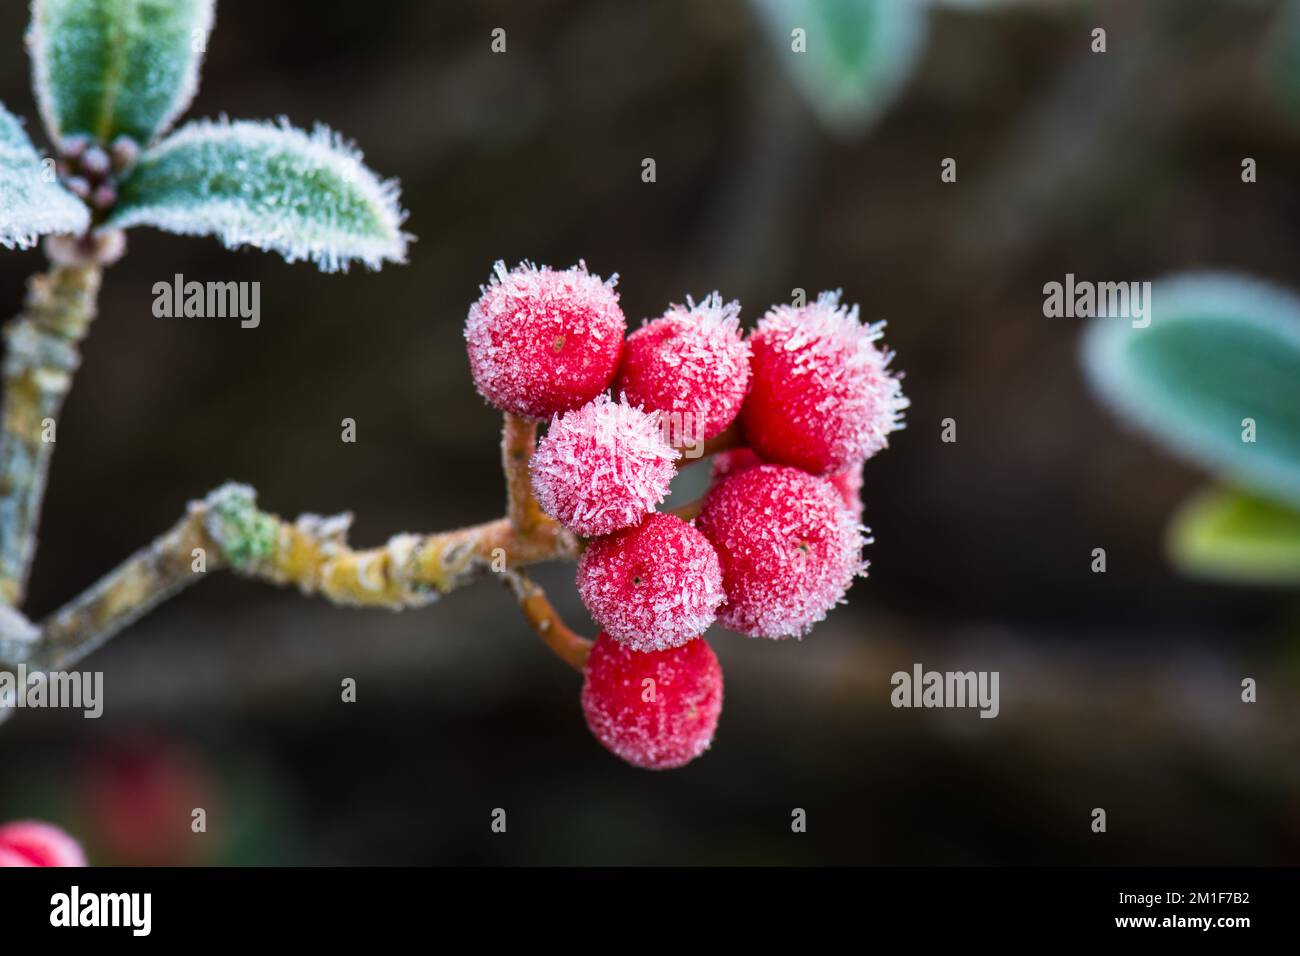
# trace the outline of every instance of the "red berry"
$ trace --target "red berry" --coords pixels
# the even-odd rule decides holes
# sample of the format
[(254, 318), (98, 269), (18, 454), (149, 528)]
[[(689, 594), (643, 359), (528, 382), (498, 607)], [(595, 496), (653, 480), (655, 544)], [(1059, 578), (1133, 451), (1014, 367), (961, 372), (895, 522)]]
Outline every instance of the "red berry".
[(739, 302), (724, 303), (716, 292), (697, 305), (688, 297), (686, 306), (671, 305), (662, 317), (645, 324), (627, 339), (614, 393), (625, 393), (630, 403), (643, 405), (647, 410), (675, 413), (674, 427), (682, 429), (685, 437), (673, 440), (679, 445), (686, 444), (702, 432), (702, 439), (712, 438), (726, 428), (737, 416), (750, 381), (749, 346), (742, 338), (739, 322)]
[(753, 378), (749, 394), (739, 416), (746, 442), (767, 461), (795, 466), (816, 474), (836, 473), (886, 447), (888, 433), (901, 427), (901, 412), (907, 405), (898, 377), (887, 370), (893, 354), (876, 347), (883, 323), (865, 326), (859, 322), (857, 306), (845, 309), (836, 293), (822, 293), (815, 302), (804, 307), (776, 306), (768, 311), (751, 336)]
[(732, 474), (708, 492), (697, 526), (715, 547), (721, 560), (726, 601), (718, 613), (718, 620), (728, 628), (750, 636), (774, 638), (803, 635), (843, 597), (853, 578), (866, 568), (861, 559), (862, 535), (830, 482), (790, 467), (766, 465)]
[(618, 367), (626, 325), (614, 287), (616, 276), (607, 282), (588, 273), (584, 263), (561, 272), (525, 263), (510, 272), (498, 261), (494, 275), (469, 310), (465, 331), (472, 375), (477, 388), (488, 402), (501, 410), (532, 419), (541, 419), (582, 406), (607, 389)]
[[(843, 472), (827, 476), (827, 479), (840, 495), (855, 523), (862, 523), (863, 507), (860, 494), (863, 482), (864, 462), (859, 460), (855, 465)], [(716, 453), (712, 459), (711, 487), (729, 476), (764, 464), (763, 460), (750, 449), (742, 447)]]
[[(203, 761), (186, 749), (161, 739), (134, 736), (97, 747), (78, 773), (79, 819), (84, 819), (88, 834), (94, 834), (93, 846), (116, 866), (189, 866), (209, 863), (224, 837), (223, 795), (217, 778)], [(209, 840), (192, 840), (191, 811), (197, 807), (206, 808)]]
[(530, 462), (532, 487), (544, 512), (582, 536), (604, 535), (635, 524), (662, 501), (675, 474), (675, 462), (679, 455), (663, 438), (658, 417), (603, 394), (590, 403), (553, 419)]
[(19, 821), (0, 826), (0, 867), (83, 867), (87, 865), (83, 851), (76, 841), (60, 829), (52, 825), (36, 821)]
[(721, 669), (715, 654), (703, 639), (693, 640), (679, 647), (640, 653), (600, 633), (585, 667), (581, 703), (590, 730), (603, 746), (627, 762), (646, 769), (679, 768), (704, 752), (711, 745), (722, 706), (723, 682)]
[(864, 462), (860, 460), (857, 464), (842, 472), (829, 476), (828, 480), (840, 495), (843, 501), (855, 523), (861, 524), (863, 515), (863, 508), (861, 493), (863, 482)]
[(713, 546), (696, 528), (674, 515), (654, 512), (637, 525), (593, 540), (582, 556), (577, 567), (577, 589), (592, 617), (611, 637), (637, 651), (654, 651), (679, 646), (701, 635), (713, 623), (718, 606), (724, 598), (719, 560)]
[(763, 461), (755, 452), (748, 448), (741, 447), (716, 453), (712, 458), (711, 486), (729, 475), (763, 465)]

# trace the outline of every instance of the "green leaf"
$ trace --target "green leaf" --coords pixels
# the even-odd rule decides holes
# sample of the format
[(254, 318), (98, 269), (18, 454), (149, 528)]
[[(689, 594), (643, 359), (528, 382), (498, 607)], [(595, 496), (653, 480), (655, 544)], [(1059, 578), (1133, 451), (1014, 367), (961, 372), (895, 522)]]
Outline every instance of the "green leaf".
[(1300, 115), (1300, 0), (1288, 0), (1278, 8), (1277, 17), (1264, 48), (1264, 76), (1279, 104), (1294, 116)]
[(1234, 483), (1300, 506), (1300, 300), (1290, 292), (1260, 280), (1227, 273), (1191, 273), (1156, 282), (1151, 289), (1148, 327), (1136, 329), (1128, 318), (1094, 318), (1084, 337), (1083, 365), (1098, 395), (1124, 418), (1142, 428), (1168, 448)]
[(922, 49), (926, 33), (926, 6), (919, 0), (753, 0), (776, 49), (777, 55), (790, 73), (798, 89), (831, 131), (847, 137), (859, 135), (876, 119), (908, 79)]
[(1276, 502), (1233, 489), (1210, 489), (1200, 493), (1184, 504), (1171, 522), (1168, 538), (1168, 551), (1173, 562), (1182, 570), (1192, 575), (1242, 583), (1300, 584), (1300, 511)]
[(89, 213), (86, 206), (58, 183), (53, 162), (42, 159), (29, 139), (21, 123), (0, 104), (0, 246), (26, 248), (34, 244), (38, 236), (50, 233), (82, 233), (89, 227)]
[(70, 134), (86, 134), (106, 143), (122, 133), (145, 145), (165, 130), (188, 105), (197, 89), (199, 67), (213, 21), (214, 0), (34, 0), (28, 42), (33, 62), (34, 87), (47, 129), (55, 144)]
[(403, 262), (409, 236), (400, 230), (406, 214), (399, 208), (397, 183), (379, 180), (361, 161), (361, 154), (322, 125), (310, 135), (287, 125), (224, 120), (191, 122), (147, 152), (121, 186), (119, 202), (103, 227), (112, 229), (146, 224), (176, 233), (216, 235), (230, 248), (244, 244), (279, 252), (290, 262), (309, 258), (325, 271), (344, 269), (356, 259), (377, 270), (384, 261)]

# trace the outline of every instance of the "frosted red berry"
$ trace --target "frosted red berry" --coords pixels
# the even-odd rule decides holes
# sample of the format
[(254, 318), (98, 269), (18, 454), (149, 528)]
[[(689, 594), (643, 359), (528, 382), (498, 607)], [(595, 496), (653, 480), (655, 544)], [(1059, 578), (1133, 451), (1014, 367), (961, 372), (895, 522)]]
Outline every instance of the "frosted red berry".
[(603, 394), (588, 404), (553, 419), (530, 462), (532, 488), (544, 512), (582, 536), (604, 535), (635, 524), (662, 501), (676, 472), (675, 462), (679, 455), (663, 437), (658, 416)]
[(877, 346), (883, 324), (861, 325), (856, 306), (845, 309), (836, 293), (824, 293), (805, 307), (777, 306), (769, 310), (750, 337), (752, 376), (750, 390), (739, 417), (745, 441), (767, 461), (795, 466), (815, 474), (837, 473), (886, 447), (888, 433), (901, 427), (901, 412), (907, 405), (898, 377), (888, 369), (893, 354)]
[(715, 484), (727, 476), (765, 464), (763, 460), (749, 448), (741, 447), (716, 453), (712, 458), (711, 484)]
[(861, 491), (863, 484), (864, 462), (859, 460), (856, 464), (842, 472), (829, 476), (828, 480), (839, 494), (855, 523), (861, 524), (863, 515), (863, 505), (861, 497)]
[(36, 821), (19, 821), (0, 826), (0, 867), (86, 867), (85, 856), (77, 841), (60, 829), (50, 824)]
[[(860, 494), (863, 483), (864, 462), (860, 459), (856, 464), (842, 472), (827, 476), (829, 482), (839, 494), (855, 523), (862, 523), (863, 507)], [(749, 448), (740, 447), (717, 453), (712, 458), (711, 487), (729, 476), (764, 464), (763, 460)]]
[(465, 333), (471, 371), (476, 388), (490, 404), (504, 411), (530, 419), (541, 419), (582, 406), (607, 389), (618, 368), (626, 325), (614, 286), (616, 277), (606, 281), (588, 272), (584, 264), (560, 271), (525, 263), (508, 272), (503, 262), (497, 262), (492, 277), (468, 312)]
[(865, 540), (834, 487), (828, 481), (791, 467), (765, 465), (732, 474), (709, 491), (696, 524), (713, 544), (721, 561), (726, 601), (718, 612), (718, 621), (730, 629), (754, 637), (778, 638), (802, 635), (844, 596), (854, 577), (865, 569), (860, 553)]
[(673, 514), (653, 513), (633, 527), (594, 539), (584, 552), (577, 567), (577, 589), (591, 616), (611, 637), (636, 651), (653, 651), (679, 646), (703, 634), (714, 621), (717, 608), (724, 598), (720, 564), (714, 547), (700, 531)]
[(648, 322), (628, 337), (614, 388), (615, 394), (626, 394), (628, 400), (649, 410), (672, 413), (674, 427), (683, 430), (683, 438), (672, 438), (679, 445), (716, 436), (737, 417), (750, 380), (749, 345), (742, 337), (739, 321), (740, 303), (723, 301), (716, 291), (697, 305), (688, 298), (686, 306), (672, 305), (661, 317)]
[(648, 769), (667, 769), (683, 766), (704, 752), (712, 742), (722, 707), (723, 681), (720, 665), (710, 646), (701, 638), (675, 648), (646, 652), (635, 651), (602, 632), (597, 638), (585, 668), (580, 702), (589, 728), (603, 746), (632, 765)]

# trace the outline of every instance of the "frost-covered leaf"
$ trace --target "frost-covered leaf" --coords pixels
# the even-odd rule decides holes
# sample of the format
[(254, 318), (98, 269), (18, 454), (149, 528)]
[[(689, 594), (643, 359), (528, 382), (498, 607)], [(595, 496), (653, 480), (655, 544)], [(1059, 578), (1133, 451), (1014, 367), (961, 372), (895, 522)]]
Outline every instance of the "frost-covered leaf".
[(925, 4), (919, 0), (753, 0), (775, 45), (777, 55), (791, 74), (796, 85), (825, 124), (841, 135), (859, 135), (886, 107), (910, 75), (923, 46), (927, 25)]
[(1300, 583), (1300, 511), (1268, 499), (1229, 489), (1212, 489), (1199, 493), (1182, 506), (1171, 523), (1168, 544), (1170, 558), (1184, 572), (1198, 576), (1245, 583)]
[(0, 104), (0, 246), (26, 248), (32, 245), (38, 236), (50, 233), (80, 233), (90, 225), (88, 208), (57, 182), (53, 164), (42, 159), (30, 141), (21, 123)]
[(1135, 329), (1129, 319), (1095, 318), (1084, 337), (1084, 366), (1098, 394), (1126, 419), (1136, 423), (1169, 448), (1237, 484), (1300, 505), (1300, 299), (1284, 289), (1244, 276), (1221, 273), (1192, 273), (1154, 283), (1149, 300), (1150, 326)]
[(88, 134), (105, 143), (122, 133), (143, 144), (153, 141), (188, 106), (197, 87), (198, 71), (212, 25), (214, 0), (33, 0), (32, 19), (28, 37), (36, 95), (50, 136), (56, 143), (69, 134)]
[(322, 125), (311, 134), (289, 127), (283, 120), (278, 124), (223, 120), (191, 122), (148, 151), (120, 188), (120, 200), (104, 226), (121, 228), (146, 224), (176, 233), (216, 235), (229, 247), (246, 244), (279, 252), (290, 262), (309, 258), (325, 271), (344, 270), (353, 259), (378, 269), (384, 261), (403, 262), (408, 236), (400, 230), (406, 214), (399, 208), (397, 183), (379, 180), (361, 161), (361, 154)]

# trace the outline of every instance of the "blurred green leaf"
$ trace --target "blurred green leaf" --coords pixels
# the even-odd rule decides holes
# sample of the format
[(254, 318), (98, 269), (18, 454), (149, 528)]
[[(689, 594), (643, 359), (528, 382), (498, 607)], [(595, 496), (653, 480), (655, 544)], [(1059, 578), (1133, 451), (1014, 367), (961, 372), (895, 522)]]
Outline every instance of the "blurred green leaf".
[(1175, 515), (1169, 528), (1168, 549), (1172, 561), (1185, 572), (1198, 576), (1248, 583), (1300, 583), (1300, 510), (1243, 492), (1230, 489), (1211, 489), (1200, 493), (1184, 504)]
[(796, 85), (822, 121), (835, 133), (848, 136), (860, 135), (887, 106), (911, 74), (923, 46), (926, 30), (926, 6), (919, 0), (753, 0), (780, 59), (791, 74)]
[(0, 246), (26, 248), (32, 245), (38, 236), (50, 233), (81, 233), (89, 226), (89, 214), (86, 206), (58, 183), (53, 163), (43, 160), (29, 139), (21, 123), (0, 104)]
[(245, 244), (280, 252), (290, 262), (308, 258), (325, 271), (344, 269), (355, 259), (377, 269), (384, 261), (403, 262), (408, 237), (400, 228), (406, 214), (399, 207), (396, 183), (380, 181), (361, 161), (361, 154), (323, 126), (310, 135), (283, 124), (223, 121), (190, 123), (145, 153), (121, 187), (119, 201), (104, 228), (150, 225), (175, 233), (217, 235), (229, 248)]
[(1283, 107), (1295, 116), (1300, 116), (1300, 0), (1286, 0), (1278, 9), (1277, 18), (1266, 45), (1263, 65), (1266, 81)]
[(145, 145), (167, 128), (190, 102), (197, 87), (199, 67), (212, 25), (214, 0), (34, 0), (28, 43), (33, 62), (36, 94), (50, 137), (57, 143), (70, 134), (87, 134), (105, 143), (122, 133)]
[(1084, 337), (1083, 363), (1097, 394), (1125, 419), (1139, 426), (1167, 447), (1237, 484), (1300, 505), (1300, 299), (1284, 289), (1245, 276), (1197, 272), (1167, 279), (1153, 285), (1149, 305), (1150, 326), (1136, 329), (1127, 318), (1094, 318)]

